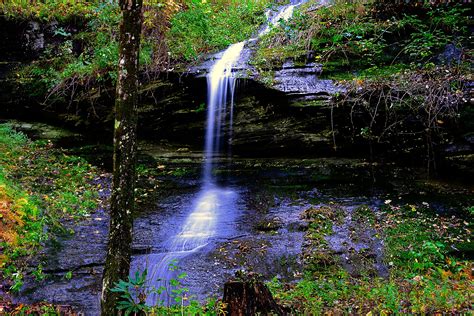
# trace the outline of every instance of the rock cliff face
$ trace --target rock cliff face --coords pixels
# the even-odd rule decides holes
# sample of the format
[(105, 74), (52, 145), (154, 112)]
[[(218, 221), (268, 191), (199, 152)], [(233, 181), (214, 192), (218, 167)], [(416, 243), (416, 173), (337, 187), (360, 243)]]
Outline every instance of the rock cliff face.
[[(140, 129), (143, 135), (155, 135), (158, 139), (182, 143), (199, 149), (203, 143), (204, 129), (206, 117), (206, 79), (191, 76), (181, 79), (180, 83), (161, 82), (152, 84), (143, 90), (142, 104), (140, 108), (141, 120)], [(243, 80), (237, 83), (234, 118), (234, 133), (231, 141), (236, 153), (255, 146), (264, 151), (263, 145), (273, 147), (283, 145), (278, 143), (286, 139), (285, 132), (291, 128), (291, 124), (286, 128), (284, 123), (288, 105), (285, 94), (271, 91), (253, 81)]]
[(65, 40), (72, 40), (72, 51), (78, 55), (81, 51), (81, 41), (72, 37), (85, 27), (86, 22), (79, 19), (61, 24), (55, 21), (46, 23), (39, 20), (32, 19), (28, 20), (16, 18), (8, 18), (4, 16), (0, 16), (0, 37), (2, 40), (2, 45), (0, 45), (0, 59), (2, 62), (9, 61), (21, 61), (25, 62), (34, 60), (39, 58), (46, 49), (60, 44)]
[[(329, 80), (320, 79), (322, 67), (308, 59), (309, 63), (303, 64), (288, 60), (281, 67), (267, 70), (268, 77), (262, 77), (250, 63), (254, 43), (250, 41), (242, 53), (240, 60), (234, 70), (238, 78), (235, 99), (233, 132), (228, 141), (234, 155), (271, 157), (275, 156), (356, 155), (367, 156), (369, 152), (369, 141), (361, 136), (361, 129), (368, 124), (361, 113), (351, 113), (351, 107), (334, 106), (334, 95), (344, 93), (344, 88)], [(35, 22), (5, 21), (0, 18), (0, 35), (6, 40), (0, 48), (0, 118), (43, 120), (80, 128), (88, 132), (112, 133), (113, 119), (114, 88), (112, 84), (88, 94), (91, 98), (80, 101), (68, 97), (65, 101), (44, 105), (45, 95), (29, 95), (24, 87), (36, 85), (35, 79), (24, 78), (20, 79), (10, 75), (13, 69), (36, 59), (43, 49), (61, 40), (54, 32), (59, 27), (66, 28), (69, 33), (79, 32), (80, 25), (59, 26), (55, 24), (42, 25)], [(141, 137), (156, 141), (164, 141), (198, 150), (202, 149), (206, 116), (207, 90), (206, 75), (220, 53), (208, 57), (205, 61), (184, 71), (172, 71), (160, 74), (157, 80), (150, 81), (146, 76), (142, 78), (139, 132)], [(420, 150), (419, 144), (400, 136), (399, 145), (391, 143), (378, 144), (379, 152), (400, 153), (410, 153), (412, 148)], [(448, 155), (472, 153), (472, 142), (463, 141), (460, 148), (455, 141), (444, 149)], [(74, 46), (80, 51), (80, 43)], [(464, 130), (473, 130), (469, 126)]]
[[(333, 134), (331, 128), (331, 95), (341, 90), (328, 80), (317, 80), (316, 73), (320, 70), (314, 65), (296, 68), (287, 63), (284, 68), (275, 71), (274, 85), (270, 86), (262, 84), (252, 74), (252, 69), (247, 67), (248, 73), (237, 81), (235, 96), (233, 133), (229, 141), (234, 154), (263, 156), (284, 155), (326, 154), (333, 151)], [(206, 69), (204, 63), (199, 69), (181, 76), (169, 74), (168, 81), (146, 84), (143, 89), (141, 128), (143, 134), (150, 134), (147, 130), (153, 130), (152, 134), (162, 139), (183, 142), (198, 148), (203, 144), (204, 129), (206, 116), (205, 111), (207, 82), (205, 77)], [(243, 73), (244, 68), (238, 68), (237, 72)]]
[[(306, 154), (317, 152), (326, 153), (331, 151), (333, 146), (330, 118), (331, 113), (330, 104), (331, 95), (342, 90), (330, 81), (317, 79), (322, 69), (319, 65), (312, 63), (302, 66), (296, 66), (289, 60), (281, 68), (272, 70), (273, 77), (270, 84), (261, 79), (250, 63), (254, 42), (250, 40), (244, 50), (239, 61), (234, 70), (238, 78), (235, 104), (234, 131), (230, 141), (234, 154), (266, 156), (279, 155), (301, 155), (303, 147)], [(38, 58), (43, 50), (54, 45), (63, 38), (55, 35), (55, 30), (61, 27), (72, 33), (77, 32), (81, 25), (71, 25), (43, 24), (33, 21), (16, 21), (0, 19), (2, 37), (6, 39), (6, 43), (0, 51), (0, 79), (2, 83), (0, 90), (0, 115), (4, 117), (28, 119), (41, 119), (83, 128), (89, 131), (112, 131), (114, 87), (102, 89), (91, 100), (58, 102), (45, 106), (43, 95), (27, 96), (24, 83), (8, 75), (14, 68)], [(140, 110), (139, 132), (143, 137), (158, 141), (163, 140), (193, 147), (198, 150), (202, 148), (206, 115), (207, 91), (206, 75), (220, 53), (208, 56), (204, 62), (189, 69), (186, 73), (173, 71), (161, 74), (158, 80), (150, 81), (144, 78), (141, 91), (142, 95)], [(17, 34), (10, 34), (14, 29)]]
[[(331, 123), (332, 104), (331, 100), (334, 94), (344, 92), (343, 88), (336, 85), (330, 80), (318, 79), (322, 68), (320, 64), (312, 63), (295, 66), (294, 62), (289, 60), (280, 67), (266, 71), (270, 74), (271, 79), (263, 78), (249, 62), (252, 55), (252, 41), (244, 49), (238, 62), (233, 69), (238, 80), (235, 101), (234, 129), (233, 134), (229, 141), (234, 154), (267, 156), (278, 155), (295, 155), (334, 154), (334, 135)], [(193, 96), (201, 95), (200, 103), (204, 105), (206, 89), (205, 83), (207, 74), (212, 66), (215, 59), (219, 58), (221, 53), (217, 53), (208, 57), (202, 64), (188, 68), (186, 76), (190, 86), (194, 86)], [(196, 121), (205, 117), (194, 118), (191, 128), (198, 134), (198, 127), (204, 127), (204, 121), (196, 125)], [(171, 128), (176, 132), (179, 126)], [(182, 114), (183, 109), (177, 111)]]
[(320, 79), (319, 76), (322, 71), (322, 64), (308, 63), (303, 66), (296, 67), (293, 61), (288, 61), (283, 64), (282, 69), (276, 69), (274, 73), (274, 79), (273, 88), (293, 96), (302, 96), (306, 99), (315, 99), (322, 95), (330, 96), (331, 95), (343, 91), (343, 87), (338, 87), (332, 80)]

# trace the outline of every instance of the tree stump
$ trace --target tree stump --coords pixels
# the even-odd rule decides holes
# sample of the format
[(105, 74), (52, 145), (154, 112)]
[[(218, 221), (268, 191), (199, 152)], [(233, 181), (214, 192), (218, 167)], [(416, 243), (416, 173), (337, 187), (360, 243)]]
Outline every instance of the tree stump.
[(274, 315), (287, 315), (283, 308), (276, 303), (270, 291), (263, 282), (259, 280), (253, 275), (248, 275), (245, 280), (232, 280), (225, 283), (224, 288), (224, 294), (223, 301), (227, 306), (227, 314), (231, 316), (244, 316), (260, 314), (265, 315), (273, 314)]

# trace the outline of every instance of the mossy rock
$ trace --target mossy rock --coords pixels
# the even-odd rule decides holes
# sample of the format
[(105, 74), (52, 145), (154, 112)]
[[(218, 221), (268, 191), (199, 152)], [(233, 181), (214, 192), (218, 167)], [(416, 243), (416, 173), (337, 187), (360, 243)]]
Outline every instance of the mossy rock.
[(313, 207), (306, 210), (303, 215), (303, 218), (312, 221), (316, 221), (321, 223), (327, 220), (338, 223), (341, 223), (344, 218), (345, 214), (344, 209), (340, 206), (335, 204), (333, 205), (327, 205), (314, 208)]
[(353, 219), (354, 220), (360, 223), (366, 223), (366, 222), (370, 223), (374, 223), (375, 219), (375, 215), (373, 211), (369, 206), (365, 205), (361, 205), (354, 209), (352, 217)]
[(304, 259), (307, 270), (313, 274), (325, 273), (339, 269), (339, 261), (337, 256), (332, 253), (322, 251), (324, 252), (315, 252), (307, 253)]
[(255, 229), (258, 231), (265, 232), (269, 232), (276, 231), (282, 227), (282, 223), (281, 219), (277, 217), (272, 217), (274, 218), (266, 218), (259, 221), (255, 224)]

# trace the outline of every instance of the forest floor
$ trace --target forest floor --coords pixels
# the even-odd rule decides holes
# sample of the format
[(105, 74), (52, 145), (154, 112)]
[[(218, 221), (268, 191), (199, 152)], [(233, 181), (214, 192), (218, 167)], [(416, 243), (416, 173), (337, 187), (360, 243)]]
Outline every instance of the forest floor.
[(472, 272), (472, 209), (470, 214), (448, 213), (438, 215), (428, 203), (404, 204), (386, 200), (384, 205), (378, 208), (361, 205), (357, 207), (349, 207), (338, 204), (310, 207), (303, 215), (309, 225), (304, 252), (305, 270), (304, 277), (300, 282), (290, 285), (280, 283), (276, 278), (269, 284), (278, 301), (296, 314), (331, 314), (350, 313), (363, 314), (374, 313), (383, 315), (394, 314), (425, 314), (464, 313), (472, 310), (473, 293)]
[[(9, 292), (16, 293), (22, 288), (25, 276), (29, 275), (40, 281), (45, 278), (42, 262), (36, 263), (32, 269), (31, 262), (47, 242), (54, 242), (58, 236), (74, 234), (73, 230), (63, 225), (65, 220), (74, 221), (88, 217), (104, 200), (99, 199), (100, 183), (93, 181), (98, 175), (98, 169), (93, 167), (81, 158), (67, 155), (61, 149), (55, 148), (51, 142), (42, 140), (32, 141), (22, 133), (15, 131), (9, 124), (0, 124), (0, 269), (0, 313), (11, 307)], [(46, 312), (56, 309), (47, 304), (30, 307), (34, 311)], [(20, 311), (25, 308), (20, 306)]]
[[(339, 177), (347, 178), (338, 159), (333, 167), (312, 167), (310, 173), (314, 181), (302, 180), (298, 170), (303, 166), (272, 160), (269, 166), (256, 167), (256, 162), (236, 162), (239, 168), (223, 169), (220, 173), (238, 174), (243, 183), (258, 181), (243, 196), (248, 214), (248, 223), (244, 220), (240, 225), (251, 225), (251, 230), (244, 236), (218, 244), (214, 252), (203, 255), (202, 266), (211, 259), (220, 264), (212, 269), (226, 265), (235, 268), (276, 271), (264, 277), (276, 276), (267, 283), (277, 301), (292, 314), (354, 313), (358, 314), (463, 313), (472, 310), (472, 227), (473, 223), (472, 192), (464, 186), (455, 187), (441, 183), (428, 182), (377, 195), (378, 203), (366, 198), (359, 200), (346, 196), (372, 196), (347, 182), (339, 194), (325, 174), (331, 169), (337, 170)], [(23, 286), (25, 276), (42, 282), (49, 268), (38, 263), (33, 269), (31, 263), (44, 245), (72, 232), (92, 240), (87, 231), (100, 230), (102, 240), (104, 231), (86, 223), (103, 223), (95, 220), (108, 195), (107, 183), (103, 181), (99, 170), (80, 158), (69, 156), (48, 141), (32, 141), (8, 125), (0, 125), (0, 168), (2, 253), (3, 292), (13, 292)], [(199, 176), (198, 168), (168, 161), (156, 161), (153, 165), (139, 164), (139, 202), (145, 209), (155, 207), (155, 200), (163, 199), (163, 194), (182, 194), (182, 183)], [(70, 307), (39, 303), (31, 305), (8, 306), (18, 313), (60, 314), (75, 315)], [(301, 255), (284, 257), (286, 244), (281, 241), (293, 233), (305, 235)], [(263, 267), (265, 258), (273, 248), (282, 250), (273, 267)], [(63, 271), (59, 278), (61, 283), (75, 282), (78, 271)], [(167, 314), (179, 313), (179, 305), (166, 309), (154, 309)], [(362, 176), (363, 172), (352, 164), (349, 170)], [(280, 178), (274, 174), (274, 170), (284, 170)], [(192, 307), (201, 312), (210, 306)], [(291, 208), (296, 217), (287, 218)], [(2, 308), (8, 308), (5, 295)], [(173, 177), (173, 181), (163, 181), (164, 177)]]

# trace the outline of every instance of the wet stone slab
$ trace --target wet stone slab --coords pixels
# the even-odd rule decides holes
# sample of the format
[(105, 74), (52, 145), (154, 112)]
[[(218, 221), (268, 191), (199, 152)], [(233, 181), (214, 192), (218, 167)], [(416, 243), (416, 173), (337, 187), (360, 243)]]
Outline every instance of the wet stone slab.
[[(192, 254), (180, 259), (179, 270), (188, 273), (183, 283), (198, 300), (221, 294), (224, 282), (234, 275), (236, 271), (244, 269), (263, 274), (266, 279), (277, 277), (290, 282), (299, 278), (303, 267), (302, 255), (307, 251), (304, 236), (308, 229), (308, 223), (301, 219), (301, 215), (307, 208), (336, 203), (342, 208), (342, 217), (332, 225), (332, 232), (325, 237), (330, 249), (327, 256), (338, 259), (350, 273), (356, 275), (366, 271), (373, 275), (386, 275), (387, 271), (383, 264), (383, 242), (367, 221), (371, 219), (378, 220), (377, 214), (369, 214), (357, 209), (362, 205), (377, 206), (388, 190), (392, 194), (399, 194), (391, 187), (384, 187), (380, 181), (374, 188), (361, 179), (363, 174), (358, 170), (369, 167), (362, 164), (356, 169), (351, 163), (345, 175), (342, 159), (332, 168), (319, 162), (294, 170), (290, 166), (303, 164), (292, 160), (287, 162), (251, 160), (228, 169), (235, 176), (221, 175), (229, 181), (222, 180), (220, 185), (232, 187), (239, 196), (235, 203), (236, 214), (227, 221), (228, 227), (218, 226), (227, 232), (209, 240), (208, 244)], [(108, 217), (102, 208), (80, 223), (66, 223), (77, 232), (70, 236), (58, 238), (58, 245), (48, 245), (43, 254), (43, 269), (48, 279), (37, 283), (29, 273), (25, 281), (24, 291), (17, 301), (36, 302), (44, 300), (61, 304), (70, 304), (86, 315), (98, 315), (102, 267), (105, 257)], [(199, 191), (199, 186), (194, 177), (165, 178), (161, 176), (157, 195), (150, 194), (148, 201), (140, 206), (140, 215), (136, 218), (133, 246), (134, 260), (166, 252), (166, 240), (178, 233)], [(408, 192), (408, 185), (404, 180), (405, 185), (399, 191)], [(110, 192), (105, 190), (100, 193), (105, 199)], [(427, 193), (422, 197), (428, 201), (432, 196)], [(351, 177), (356, 171), (359, 176)], [(390, 184), (394, 181), (390, 175)]]

